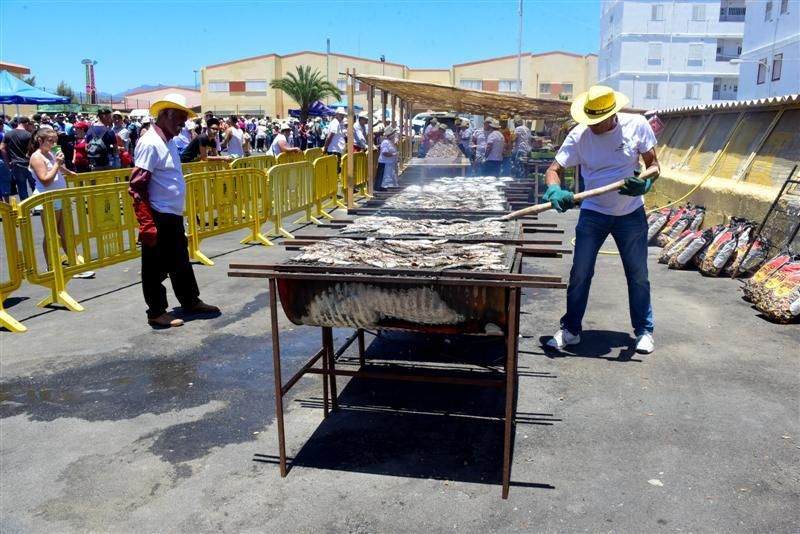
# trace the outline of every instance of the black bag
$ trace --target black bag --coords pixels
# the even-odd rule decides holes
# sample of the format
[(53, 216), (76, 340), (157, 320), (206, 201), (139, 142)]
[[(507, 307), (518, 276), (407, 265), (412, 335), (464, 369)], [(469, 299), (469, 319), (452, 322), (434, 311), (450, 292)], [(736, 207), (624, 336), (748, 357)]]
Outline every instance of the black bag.
[(105, 129), (99, 137), (96, 131), (93, 127), (92, 132), (92, 137), (87, 143), (86, 148), (87, 156), (91, 165), (95, 167), (101, 167), (110, 165), (109, 154), (109, 150), (103, 138), (109, 130)]

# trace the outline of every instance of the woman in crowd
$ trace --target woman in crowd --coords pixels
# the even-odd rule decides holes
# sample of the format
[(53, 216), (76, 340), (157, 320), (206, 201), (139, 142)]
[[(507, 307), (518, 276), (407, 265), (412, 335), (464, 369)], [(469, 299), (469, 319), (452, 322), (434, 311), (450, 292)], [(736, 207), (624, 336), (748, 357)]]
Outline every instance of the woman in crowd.
[(89, 126), (86, 122), (81, 121), (74, 124), (73, 127), (73, 134), (75, 138), (74, 143), (74, 149), (72, 163), (77, 173), (91, 172), (90, 162), (88, 158), (87, 149), (86, 136)]
[(226, 121), (228, 127), (226, 131), (225, 136), (222, 142), (222, 149), (227, 149), (228, 155), (235, 157), (244, 157), (244, 133), (238, 125), (238, 118), (235, 116), (231, 116)]
[(382, 191), (390, 187), (396, 187), (399, 185), (398, 180), (398, 170), (397, 155), (398, 151), (396, 142), (397, 138), (395, 128), (391, 126), (387, 126), (383, 133), (383, 140), (381, 141), (375, 183), (375, 190)]
[(280, 133), (276, 136), (271, 145), (270, 150), (276, 158), (281, 152), (301, 152), (300, 147), (293, 147), (288, 137), (291, 131), (291, 126), (287, 123), (283, 123), (280, 127)]
[[(66, 168), (64, 154), (59, 150), (55, 155), (52, 148), (56, 146), (58, 139), (57, 132), (51, 128), (40, 128), (33, 136), (29, 152), (30, 160), (29, 169), (35, 182), (35, 193), (43, 193), (67, 188), (63, 173), (76, 174)], [(57, 229), (60, 239), (62, 249), (67, 252), (67, 245), (64, 230), (64, 225), (62, 213), (62, 200), (54, 200), (54, 206)], [(43, 242), (43, 249), (49, 270), (52, 264), (48, 254), (46, 238)], [(42, 219), (43, 226), (47, 224), (47, 219), (43, 214)], [(53, 260), (58, 262), (58, 257)]]

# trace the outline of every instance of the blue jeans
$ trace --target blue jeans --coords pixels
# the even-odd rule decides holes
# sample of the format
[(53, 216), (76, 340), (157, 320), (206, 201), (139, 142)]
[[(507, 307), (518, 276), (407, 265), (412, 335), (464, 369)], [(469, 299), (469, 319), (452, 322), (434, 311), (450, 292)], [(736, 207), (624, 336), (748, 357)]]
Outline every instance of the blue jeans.
[(654, 327), (647, 262), (648, 255), (647, 234), (648, 228), (644, 208), (640, 208), (629, 214), (621, 216), (613, 216), (586, 209), (581, 210), (576, 230), (576, 238), (574, 256), (567, 293), (567, 312), (561, 319), (561, 327), (576, 335), (582, 332), (582, 320), (586, 310), (592, 278), (598, 252), (609, 234), (613, 237), (620, 253), (627, 282), (629, 307), (631, 322), (635, 335), (641, 335), (647, 332), (653, 333)]
[(501, 176), (500, 174), (501, 166), (502, 162), (498, 160), (486, 160), (481, 165), (481, 171), (480, 171), (483, 176)]
[(17, 163), (12, 165), (11, 172), (12, 180), (15, 182), (17, 191), (20, 201), (27, 199), (29, 196), (29, 183), (30, 185), (30, 190), (34, 190), (34, 182), (30, 171), (26, 165)]
[(511, 172), (511, 159), (513, 159), (509, 156), (505, 156), (502, 161), (502, 167), (501, 172), (502, 172), (501, 176), (510, 176)]

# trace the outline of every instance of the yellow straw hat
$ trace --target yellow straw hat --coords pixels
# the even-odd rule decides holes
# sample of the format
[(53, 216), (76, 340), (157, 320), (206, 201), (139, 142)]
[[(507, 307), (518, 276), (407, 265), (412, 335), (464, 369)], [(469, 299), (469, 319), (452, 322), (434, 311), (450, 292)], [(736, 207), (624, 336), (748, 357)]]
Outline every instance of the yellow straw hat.
[(187, 104), (185, 96), (175, 93), (165, 95), (162, 99), (155, 102), (150, 108), (149, 112), (152, 117), (158, 118), (160, 112), (166, 109), (178, 109), (187, 113), (189, 118), (193, 118), (197, 115), (185, 104)]
[(572, 103), (570, 112), (573, 119), (580, 124), (590, 126), (601, 122), (616, 113), (629, 103), (629, 99), (624, 94), (615, 91), (611, 88), (606, 86), (599, 85), (591, 87), (587, 92), (579, 94)]

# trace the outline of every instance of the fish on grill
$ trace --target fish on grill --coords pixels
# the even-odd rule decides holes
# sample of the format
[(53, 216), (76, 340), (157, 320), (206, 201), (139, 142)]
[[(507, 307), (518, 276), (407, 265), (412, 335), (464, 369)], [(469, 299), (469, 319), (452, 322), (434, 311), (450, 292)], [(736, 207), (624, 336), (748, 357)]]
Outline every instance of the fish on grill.
[(346, 266), (369, 266), (388, 269), (461, 270), (484, 270), (503, 271), (508, 270), (505, 248), (502, 244), (489, 242), (464, 244), (443, 239), (437, 240), (422, 239), (414, 240), (378, 240), (374, 238), (363, 240), (356, 240), (344, 238), (334, 238), (315, 243), (302, 248), (302, 253), (290, 261), (297, 263)]
[(419, 210), (429, 209), (471, 211), (503, 211), (506, 207), (506, 196), (494, 184), (437, 184), (433, 183), (422, 186), (414, 185), (407, 188), (386, 200), (385, 206), (394, 209)]
[(413, 220), (389, 216), (366, 216), (358, 219), (341, 230), (340, 234), (374, 234), (380, 236), (391, 237), (403, 235), (423, 235), (433, 237), (469, 237), (473, 236), (490, 237), (500, 237), (506, 234), (507, 230), (506, 223), (496, 220), (485, 220), (469, 221), (461, 219), (419, 219)]
[(426, 159), (444, 159), (459, 158), (463, 156), (463, 154), (457, 146), (452, 144), (440, 142), (433, 145), (428, 151), (425, 156)]

